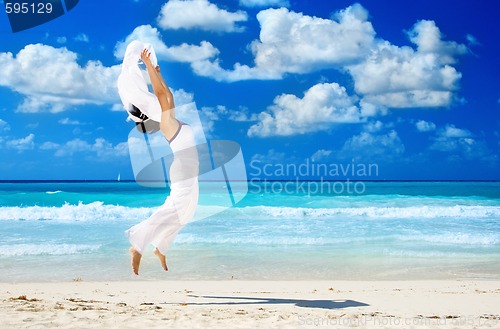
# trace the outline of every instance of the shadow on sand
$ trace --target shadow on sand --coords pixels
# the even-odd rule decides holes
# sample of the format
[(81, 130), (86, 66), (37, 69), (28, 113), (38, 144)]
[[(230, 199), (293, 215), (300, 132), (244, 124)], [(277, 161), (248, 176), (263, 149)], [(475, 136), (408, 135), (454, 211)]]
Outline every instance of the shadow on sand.
[[(266, 298), (251, 297), (217, 296), (206, 296), (188, 295), (189, 297), (211, 299), (221, 299), (226, 301), (222, 302), (189, 302), (184, 304), (191, 305), (266, 305), (289, 304), (294, 304), (295, 306), (308, 308), (339, 309), (353, 307), (369, 306), (369, 304), (352, 300), (316, 300), (294, 299)], [(174, 304), (172, 303), (164, 303), (167, 304)], [(228, 300), (235, 300), (233, 301), (227, 301)]]

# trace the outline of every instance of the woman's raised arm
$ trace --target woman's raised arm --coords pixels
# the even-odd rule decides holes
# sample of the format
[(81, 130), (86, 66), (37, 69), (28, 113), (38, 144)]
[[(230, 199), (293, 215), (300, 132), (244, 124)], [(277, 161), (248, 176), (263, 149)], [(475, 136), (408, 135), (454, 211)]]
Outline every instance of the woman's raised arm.
[(163, 112), (171, 110), (175, 107), (173, 96), (170, 90), (161, 76), (160, 72), (152, 64), (150, 57), (150, 53), (145, 48), (141, 54), (141, 60), (145, 63), (152, 85), (154, 93), (157, 97), (160, 103)]
[(141, 54), (141, 58), (147, 67), (154, 93), (158, 99), (162, 110), (160, 126), (160, 129), (167, 140), (171, 140), (179, 128), (179, 124), (175, 117), (175, 105), (173, 96), (169, 88), (161, 76), (160, 71), (154, 68), (150, 59), (150, 54), (145, 48)]

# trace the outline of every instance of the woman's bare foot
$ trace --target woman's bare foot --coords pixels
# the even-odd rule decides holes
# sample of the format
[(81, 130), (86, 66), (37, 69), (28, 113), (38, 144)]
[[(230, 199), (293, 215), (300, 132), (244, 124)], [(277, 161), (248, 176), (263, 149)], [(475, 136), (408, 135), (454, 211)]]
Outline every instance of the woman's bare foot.
[(131, 255), (131, 263), (133, 271), (135, 275), (138, 275), (139, 268), (142, 255), (133, 247), (132, 246), (129, 250)]
[(160, 260), (160, 262), (162, 266), (165, 271), (168, 271), (168, 268), (166, 264), (166, 256), (162, 254), (161, 253), (157, 248), (154, 249), (154, 253)]

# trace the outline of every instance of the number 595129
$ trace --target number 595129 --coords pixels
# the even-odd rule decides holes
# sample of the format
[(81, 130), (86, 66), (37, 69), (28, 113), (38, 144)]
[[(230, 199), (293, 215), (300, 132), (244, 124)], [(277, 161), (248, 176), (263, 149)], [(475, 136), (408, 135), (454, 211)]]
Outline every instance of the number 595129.
[(50, 14), (53, 8), (51, 2), (43, 3), (19, 3), (5, 2), (6, 13), (9, 14), (29, 14), (27, 13), (34, 14)]

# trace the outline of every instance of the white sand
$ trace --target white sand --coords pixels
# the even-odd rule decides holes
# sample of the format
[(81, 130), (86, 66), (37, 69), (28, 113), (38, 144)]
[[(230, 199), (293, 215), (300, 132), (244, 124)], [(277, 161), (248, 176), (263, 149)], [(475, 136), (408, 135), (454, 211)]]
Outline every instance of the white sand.
[(341, 328), (350, 327), (369, 328), (373, 327), (402, 328), (500, 328), (500, 281), (328, 281), (149, 281), (103, 282), (29, 283), (0, 283), (0, 328), (228, 328)]

